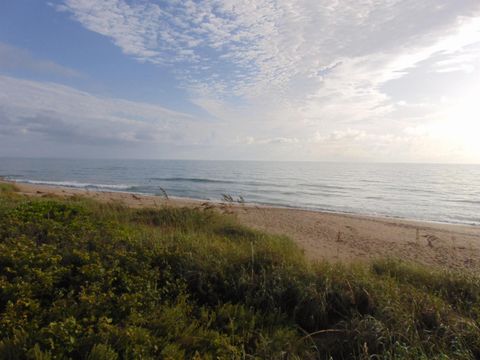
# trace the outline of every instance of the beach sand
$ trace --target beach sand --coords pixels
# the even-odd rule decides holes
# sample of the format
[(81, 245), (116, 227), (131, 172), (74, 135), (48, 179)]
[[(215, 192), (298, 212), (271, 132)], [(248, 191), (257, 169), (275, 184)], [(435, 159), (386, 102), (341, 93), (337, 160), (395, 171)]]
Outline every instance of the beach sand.
[(107, 202), (117, 201), (132, 207), (181, 206), (213, 206), (220, 211), (233, 214), (242, 224), (271, 233), (285, 235), (291, 238), (302, 248), (309, 259), (347, 262), (358, 261), (366, 261), (377, 258), (396, 258), (436, 267), (468, 269), (474, 271), (480, 270), (480, 227), (437, 223), (355, 215), (330, 213), (295, 209), (244, 204), (214, 203), (190, 199), (171, 198), (167, 200), (161, 197), (115, 192), (101, 192), (61, 187), (15, 183), (23, 194), (30, 196), (40, 196), (53, 195), (65, 197), (81, 195)]

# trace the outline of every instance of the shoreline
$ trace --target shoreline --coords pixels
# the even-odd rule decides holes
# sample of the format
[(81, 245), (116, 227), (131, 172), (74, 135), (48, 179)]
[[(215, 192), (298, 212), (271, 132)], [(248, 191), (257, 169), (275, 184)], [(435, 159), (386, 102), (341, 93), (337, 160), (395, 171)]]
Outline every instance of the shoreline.
[[(291, 206), (284, 204), (245, 202), (243, 203), (233, 201), (232, 205), (237, 205), (251, 207), (255, 207), (276, 208), (288, 210), (294, 210), (310, 212), (315, 212), (323, 214), (330, 214), (344, 216), (349, 216), (365, 218), (374, 220), (377, 219), (386, 221), (393, 220), (424, 224), (469, 227), (480, 228), (480, 224), (458, 222), (404, 217), (395, 215), (379, 214), (361, 213), (327, 209), (319, 208), (311, 208), (296, 206)], [(93, 192), (119, 194), (133, 194), (137, 196), (163, 198), (158, 194), (130, 191), (122, 189), (116, 190), (108, 188), (104, 189), (100, 188), (89, 188), (90, 183), (83, 187), (55, 184), (51, 184), (44, 182), (11, 180), (0, 176), (0, 182), (35, 186), (51, 188), (60, 188), (64, 190), (81, 191), (88, 193)], [(220, 199), (216, 200), (171, 195), (167, 195), (169, 199), (181, 202), (192, 203), (196, 202), (201, 203), (223, 204), (226, 202)], [(92, 187), (96, 187), (92, 183)]]
[(376, 258), (396, 258), (442, 268), (458, 268), (476, 270), (480, 270), (480, 226), (405, 219), (390, 217), (342, 213), (246, 203), (244, 204), (176, 197), (164, 198), (160, 196), (118, 191), (113, 191), (24, 183), (0, 179), (0, 182), (15, 184), (19, 189), (21, 194), (28, 196), (53, 196), (70, 197), (76, 195), (84, 196), (105, 202), (121, 202), (130, 207), (182, 206), (195, 207), (210, 206), (233, 215), (244, 225), (263, 231), (288, 236), (304, 250), (306, 256), (313, 260), (330, 260), (344, 262), (367, 261)]

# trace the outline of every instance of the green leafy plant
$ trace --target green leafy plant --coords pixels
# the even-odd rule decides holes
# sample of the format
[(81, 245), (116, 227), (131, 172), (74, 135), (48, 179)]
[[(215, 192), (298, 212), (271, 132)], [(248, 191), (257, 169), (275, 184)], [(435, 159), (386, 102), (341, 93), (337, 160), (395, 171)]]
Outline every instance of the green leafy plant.
[(67, 200), (52, 197), (28, 198), (2, 189), (0, 198), (0, 359), (138, 359), (331, 359), (474, 359), (480, 357), (480, 279), (474, 275), (425, 268), (395, 260), (381, 260), (368, 264), (309, 263), (290, 239), (252, 230), (238, 224), (233, 217), (222, 214), (209, 207), (185, 208), (131, 209), (116, 203), (104, 204), (78, 197)]

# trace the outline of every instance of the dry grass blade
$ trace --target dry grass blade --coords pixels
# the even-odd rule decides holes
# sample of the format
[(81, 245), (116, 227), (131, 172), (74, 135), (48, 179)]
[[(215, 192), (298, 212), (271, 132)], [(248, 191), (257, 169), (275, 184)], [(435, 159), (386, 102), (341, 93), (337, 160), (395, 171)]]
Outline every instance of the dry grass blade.
[(165, 189), (161, 187), (159, 187), (160, 193), (160, 195), (164, 197), (167, 200), (169, 200), (169, 197)]
[(223, 201), (230, 203), (233, 203), (234, 201), (233, 197), (229, 194), (222, 194), (222, 197)]

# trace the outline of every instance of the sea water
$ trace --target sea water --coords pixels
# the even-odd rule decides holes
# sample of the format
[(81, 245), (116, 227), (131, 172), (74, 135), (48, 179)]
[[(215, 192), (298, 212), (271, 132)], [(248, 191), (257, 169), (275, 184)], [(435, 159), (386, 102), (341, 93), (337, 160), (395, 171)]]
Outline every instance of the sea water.
[(231, 195), (235, 199), (243, 198), (246, 202), (253, 203), (315, 210), (402, 218), (475, 225), (480, 225), (480, 165), (420, 164), (352, 163), (304, 162), (209, 161), (165, 160), (121, 160), (0, 158), (0, 176), (10, 180), (27, 183), (53, 185), (104, 191), (118, 191), (149, 194), (160, 194), (163, 188), (170, 196), (184, 197), (216, 201), (222, 200), (223, 194)]

